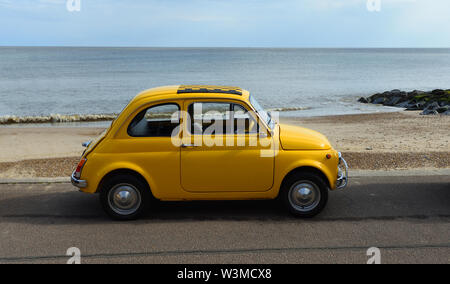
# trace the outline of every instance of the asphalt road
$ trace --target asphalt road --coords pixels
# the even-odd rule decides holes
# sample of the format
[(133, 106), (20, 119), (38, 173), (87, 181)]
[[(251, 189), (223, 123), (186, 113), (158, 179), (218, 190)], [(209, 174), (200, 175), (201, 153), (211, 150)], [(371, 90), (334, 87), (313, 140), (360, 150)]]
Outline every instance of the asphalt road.
[(46, 184), (0, 185), (0, 263), (65, 263), (69, 258), (66, 254), (67, 248), (74, 247), (81, 249), (81, 263), (366, 263), (369, 258), (366, 254), (368, 247), (377, 247), (381, 250), (381, 263), (450, 263), (450, 176), (409, 177), (367, 177), (353, 178), (349, 187), (344, 191), (331, 193), (328, 207), (321, 215), (311, 220), (300, 220), (293, 218), (275, 201), (190, 202), (174, 203), (161, 203), (138, 221), (122, 223), (109, 220), (102, 211), (97, 196), (79, 193), (69, 184)]

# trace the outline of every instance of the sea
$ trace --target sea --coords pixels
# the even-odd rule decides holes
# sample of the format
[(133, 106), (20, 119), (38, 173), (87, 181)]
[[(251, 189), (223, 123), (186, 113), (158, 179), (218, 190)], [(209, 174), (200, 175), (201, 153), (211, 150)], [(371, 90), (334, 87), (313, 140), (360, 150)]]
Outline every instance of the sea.
[(45, 116), (70, 116), (77, 117), (118, 114), (134, 96), (143, 90), (164, 85), (195, 84), (238, 86), (249, 91), (265, 108), (280, 111), (280, 116), (321, 116), (397, 111), (399, 109), (358, 103), (359, 97), (394, 89), (409, 91), (417, 89), (426, 91), (439, 88), (450, 89), (450, 49), (307, 49), (285, 48), (115, 48), (93, 47), (0, 47), (0, 121), (6, 117), (19, 118), (23, 122)]

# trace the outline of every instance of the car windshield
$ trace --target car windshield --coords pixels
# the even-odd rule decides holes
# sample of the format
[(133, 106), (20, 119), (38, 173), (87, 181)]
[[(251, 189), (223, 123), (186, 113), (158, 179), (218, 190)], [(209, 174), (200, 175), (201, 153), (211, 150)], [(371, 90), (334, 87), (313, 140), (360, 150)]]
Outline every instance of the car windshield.
[(269, 127), (272, 130), (274, 126), (274, 122), (271, 117), (271, 116), (259, 103), (251, 94), (250, 98), (250, 102), (257, 112), (262, 120), (266, 122), (266, 123)]

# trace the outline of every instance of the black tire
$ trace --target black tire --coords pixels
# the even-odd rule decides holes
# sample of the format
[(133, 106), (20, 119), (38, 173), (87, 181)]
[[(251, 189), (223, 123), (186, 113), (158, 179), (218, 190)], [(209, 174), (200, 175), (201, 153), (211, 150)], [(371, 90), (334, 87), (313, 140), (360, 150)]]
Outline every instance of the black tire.
[[(151, 199), (151, 194), (147, 184), (140, 179), (132, 175), (124, 174), (119, 174), (109, 178), (102, 183), (100, 190), (100, 201), (104, 210), (112, 219), (121, 221), (134, 220), (138, 219), (147, 208), (148, 204)], [(111, 191), (115, 190), (117, 194), (119, 192), (130, 195), (131, 191), (132, 198), (130, 203), (135, 204), (132, 209), (123, 209), (118, 207), (117, 202), (116, 195)], [(136, 201), (138, 198), (140, 201)]]
[[(327, 184), (322, 177), (314, 173), (305, 171), (292, 174), (285, 179), (282, 185), (281, 192), (281, 198), (290, 213), (297, 217), (304, 218), (312, 218), (321, 212), (325, 207), (328, 201), (328, 188)], [(308, 204), (310, 199), (315, 201), (309, 206), (302, 207), (302, 205)], [(295, 197), (308, 197), (302, 200)], [(307, 195), (301, 195), (300, 192), (303, 193), (310, 193)]]

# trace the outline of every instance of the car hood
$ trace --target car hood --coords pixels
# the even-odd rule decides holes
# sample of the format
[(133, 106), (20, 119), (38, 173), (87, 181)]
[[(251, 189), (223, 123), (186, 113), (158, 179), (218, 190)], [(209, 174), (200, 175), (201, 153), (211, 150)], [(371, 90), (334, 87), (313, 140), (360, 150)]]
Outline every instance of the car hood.
[(284, 150), (326, 150), (331, 149), (331, 145), (327, 138), (322, 134), (318, 132), (305, 128), (290, 125), (280, 124), (280, 139), (281, 145)]

